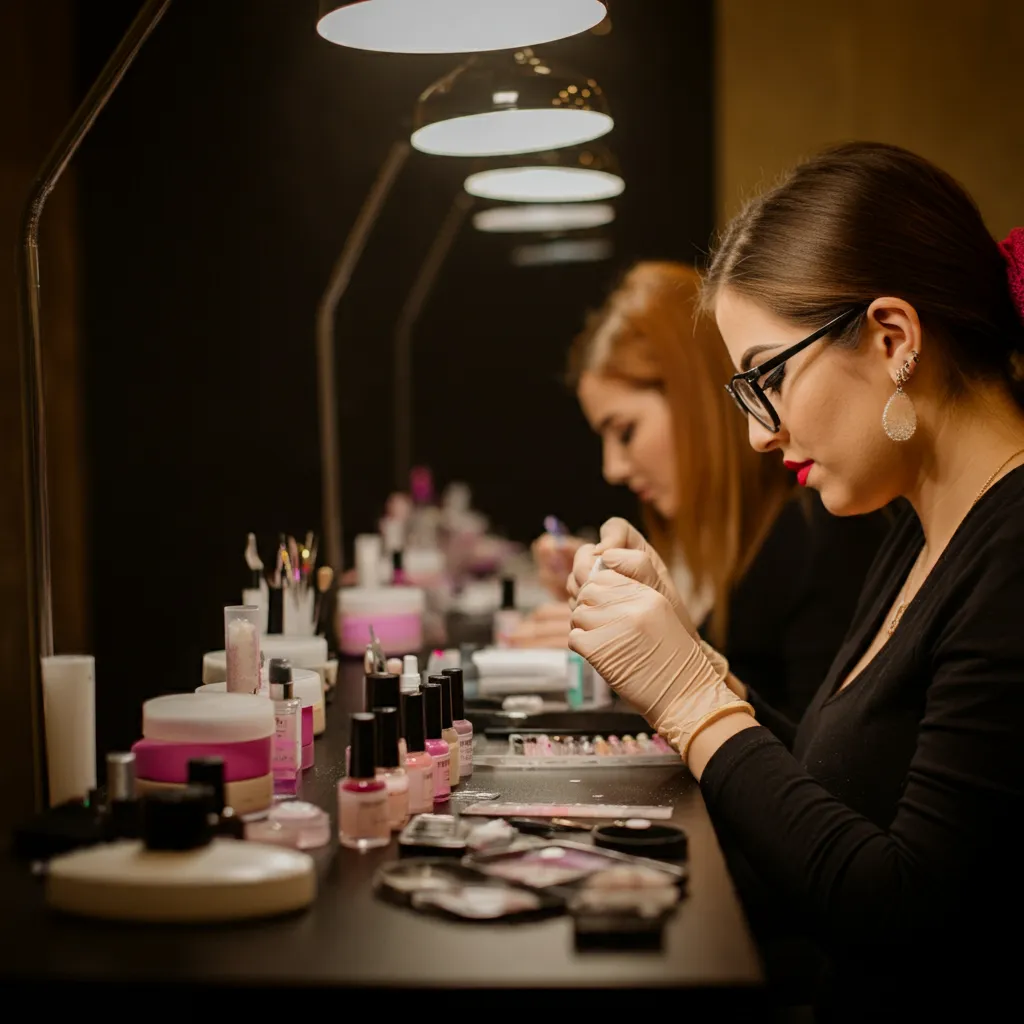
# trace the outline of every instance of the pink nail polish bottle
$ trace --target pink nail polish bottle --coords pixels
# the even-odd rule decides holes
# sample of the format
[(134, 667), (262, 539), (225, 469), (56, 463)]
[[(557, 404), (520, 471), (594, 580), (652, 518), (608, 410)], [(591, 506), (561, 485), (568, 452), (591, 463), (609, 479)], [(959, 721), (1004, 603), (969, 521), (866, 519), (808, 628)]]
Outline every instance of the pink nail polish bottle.
[(274, 705), (275, 721), (275, 734), (273, 744), (273, 779), (275, 799), (284, 799), (297, 796), (301, 771), (301, 701), (294, 697), (294, 687), (291, 664), (287, 659), (271, 659), (269, 669), (270, 695)]
[(351, 715), (351, 770), (349, 776), (340, 782), (338, 789), (339, 841), (344, 846), (363, 851), (388, 845), (391, 837), (389, 814), (388, 792), (386, 783), (376, 777), (375, 749), (376, 741), (376, 722), (373, 714), (359, 713)]
[(409, 822), (409, 780), (399, 752), (399, 710), (395, 708), (374, 708), (377, 725), (376, 736), (377, 740), (376, 777), (385, 782), (388, 792), (389, 820), (392, 831), (399, 831)]
[(421, 687), (424, 698), (426, 738), (425, 750), (432, 757), (434, 766), (434, 803), (442, 803), (448, 800), (451, 792), (450, 779), (450, 755), (449, 746), (442, 737), (442, 695), (440, 683), (428, 682)]
[(442, 669), (442, 674), (451, 677), (451, 690), (453, 726), (459, 738), (459, 770), (460, 778), (467, 778), (473, 775), (473, 726), (465, 717), (464, 681), (463, 670), (459, 668)]
[(433, 758), (426, 751), (426, 738), (423, 694), (419, 690), (402, 694), (402, 719), (408, 751), (405, 761), (410, 787), (410, 810), (412, 814), (428, 813), (433, 810), (435, 788)]
[(439, 683), (441, 687), (441, 701), (442, 729), (441, 738), (449, 745), (449, 781), (451, 788), (456, 787), (460, 780), (459, 755), (459, 736), (453, 726), (451, 694), (451, 678), (441, 674), (429, 677), (429, 681)]

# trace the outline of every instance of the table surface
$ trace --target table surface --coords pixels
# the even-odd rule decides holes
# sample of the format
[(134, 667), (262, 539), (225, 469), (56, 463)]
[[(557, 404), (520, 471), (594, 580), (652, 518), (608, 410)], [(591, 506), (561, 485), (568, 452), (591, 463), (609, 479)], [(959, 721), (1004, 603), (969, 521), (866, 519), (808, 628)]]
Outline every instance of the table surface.
[[(395, 846), (362, 854), (332, 845), (314, 853), (321, 885), (315, 905), (305, 913), (278, 920), (217, 927), (120, 925), (66, 918), (45, 910), (42, 883), (7, 855), (0, 859), (0, 978), (52, 982), (342, 986), (437, 987), (554, 989), (659, 987), (751, 995), (763, 980), (760, 962), (697, 784), (683, 767), (518, 771), (480, 768), (460, 790), (499, 792), (503, 800), (674, 805), (673, 822), (689, 832), (689, 892), (667, 924), (661, 951), (576, 952), (571, 921), (565, 916), (532, 923), (478, 924), (427, 916), (382, 902), (370, 889), (374, 869), (397, 856)], [(344, 665), (324, 733), (316, 742), (316, 765), (305, 774), (302, 796), (336, 812), (336, 786), (343, 773), (348, 711), (360, 709), (362, 685), (359, 665)], [(467, 792), (453, 803), (470, 800)]]

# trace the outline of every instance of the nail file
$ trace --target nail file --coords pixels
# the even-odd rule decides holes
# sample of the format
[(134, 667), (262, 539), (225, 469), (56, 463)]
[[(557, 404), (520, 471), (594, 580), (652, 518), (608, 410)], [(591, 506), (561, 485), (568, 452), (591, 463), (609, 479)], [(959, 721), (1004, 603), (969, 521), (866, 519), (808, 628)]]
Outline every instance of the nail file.
[(597, 573), (605, 570), (606, 568), (602, 558), (598, 556), (594, 563), (588, 576), (588, 580), (593, 579)]

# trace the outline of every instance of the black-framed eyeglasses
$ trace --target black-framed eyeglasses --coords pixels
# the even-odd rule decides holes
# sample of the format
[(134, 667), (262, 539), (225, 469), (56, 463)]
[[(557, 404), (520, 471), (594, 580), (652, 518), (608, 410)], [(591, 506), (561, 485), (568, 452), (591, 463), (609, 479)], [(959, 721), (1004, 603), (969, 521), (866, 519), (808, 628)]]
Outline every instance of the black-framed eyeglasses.
[(773, 433), (778, 433), (781, 425), (778, 415), (761, 386), (761, 379), (779, 368), (788, 360), (815, 342), (827, 336), (845, 323), (865, 308), (859, 305), (847, 310), (810, 335), (779, 353), (764, 363), (733, 376), (725, 387), (742, 412), (754, 417), (758, 423)]

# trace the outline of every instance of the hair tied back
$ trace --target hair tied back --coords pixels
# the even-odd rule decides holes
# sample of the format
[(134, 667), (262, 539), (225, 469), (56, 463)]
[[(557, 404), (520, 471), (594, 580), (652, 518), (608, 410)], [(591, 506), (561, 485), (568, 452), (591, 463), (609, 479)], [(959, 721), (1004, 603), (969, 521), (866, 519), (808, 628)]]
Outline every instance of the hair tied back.
[(1024, 324), (1024, 227), (1015, 227), (1003, 241), (998, 244), (1007, 264), (1007, 272), (1011, 298), (1021, 320)]

